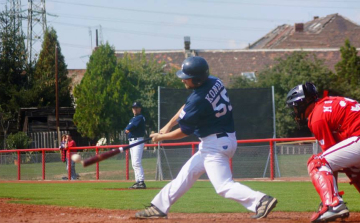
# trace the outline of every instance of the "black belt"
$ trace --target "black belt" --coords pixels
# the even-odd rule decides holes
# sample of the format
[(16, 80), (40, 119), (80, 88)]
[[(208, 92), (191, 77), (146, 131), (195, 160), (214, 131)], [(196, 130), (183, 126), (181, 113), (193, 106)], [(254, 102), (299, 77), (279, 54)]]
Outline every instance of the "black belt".
[(221, 133), (216, 134), (217, 138), (227, 137), (229, 135), (225, 132)]

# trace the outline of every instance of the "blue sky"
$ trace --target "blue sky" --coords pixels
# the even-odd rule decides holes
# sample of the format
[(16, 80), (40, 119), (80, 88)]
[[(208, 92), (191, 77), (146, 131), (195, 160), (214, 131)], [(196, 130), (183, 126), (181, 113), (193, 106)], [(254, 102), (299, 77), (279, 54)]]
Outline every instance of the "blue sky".
[[(84, 69), (92, 50), (95, 46), (95, 29), (99, 31), (101, 41), (108, 42), (117, 50), (179, 50), (184, 48), (183, 40), (185, 36), (191, 36), (191, 49), (241, 49), (254, 42), (278, 26), (284, 24), (292, 24), (310, 21), (315, 16), (323, 17), (330, 14), (337, 13), (360, 25), (360, 0), (354, 0), (223, 0), (181, 0), (176, 1), (156, 0), (46, 0), (47, 20), (47, 25), (53, 27), (57, 32), (62, 51), (69, 69)], [(29, 1), (22, 0), (22, 9), (27, 10)], [(6, 0), (0, 0), (0, 9), (4, 10)], [(24, 20), (23, 27), (26, 34), (28, 21)]]

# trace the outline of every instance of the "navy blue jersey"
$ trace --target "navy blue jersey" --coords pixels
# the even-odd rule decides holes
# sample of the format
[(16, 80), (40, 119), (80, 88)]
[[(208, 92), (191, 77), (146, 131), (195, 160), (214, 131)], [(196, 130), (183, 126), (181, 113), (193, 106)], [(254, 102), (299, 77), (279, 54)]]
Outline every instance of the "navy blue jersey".
[(128, 122), (130, 123), (126, 126), (125, 130), (129, 130), (130, 131), (128, 134), (128, 138), (132, 138), (143, 137), (145, 134), (145, 119), (143, 115), (140, 114), (135, 116)]
[(210, 77), (201, 86), (193, 90), (192, 94), (188, 98), (183, 109), (180, 114), (178, 122), (183, 133), (189, 135), (193, 133), (199, 137), (205, 137), (212, 134), (225, 132), (232, 133), (234, 132), (234, 124), (232, 112), (232, 107), (226, 90), (222, 82), (218, 78)]

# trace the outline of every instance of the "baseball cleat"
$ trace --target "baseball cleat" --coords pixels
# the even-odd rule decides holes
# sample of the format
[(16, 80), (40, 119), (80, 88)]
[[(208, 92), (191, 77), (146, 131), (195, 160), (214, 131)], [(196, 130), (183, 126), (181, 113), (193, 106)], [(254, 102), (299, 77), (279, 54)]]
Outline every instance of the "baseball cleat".
[(259, 202), (256, 207), (256, 215), (251, 216), (251, 218), (258, 219), (264, 218), (269, 214), (272, 209), (276, 207), (277, 201), (277, 199), (267, 195), (265, 195)]
[(345, 203), (341, 202), (340, 204), (334, 207), (330, 206), (327, 207), (327, 211), (322, 214), (319, 214), (319, 212), (314, 214), (311, 219), (311, 222), (325, 222), (334, 221), (339, 218), (344, 219), (344, 218), (348, 218), (350, 214), (348, 209)]
[(128, 188), (130, 189), (146, 189), (146, 185), (145, 185), (144, 181), (142, 181), (134, 183), (131, 187)]
[(151, 204), (151, 206), (145, 208), (145, 210), (140, 211), (135, 214), (135, 218), (139, 218), (143, 219), (150, 218), (167, 218), (167, 214), (166, 214), (161, 211), (155, 206)]

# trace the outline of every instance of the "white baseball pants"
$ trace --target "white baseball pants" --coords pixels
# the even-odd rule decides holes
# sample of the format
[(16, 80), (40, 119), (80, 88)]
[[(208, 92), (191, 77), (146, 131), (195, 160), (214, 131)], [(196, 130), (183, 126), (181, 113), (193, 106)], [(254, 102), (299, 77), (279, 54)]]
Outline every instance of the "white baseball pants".
[(332, 171), (337, 171), (344, 168), (353, 167), (360, 168), (360, 137), (356, 136), (355, 137), (351, 137), (342, 141), (331, 147), (322, 154), (322, 155), (326, 160), (330, 167)]
[(265, 194), (255, 191), (244, 185), (233, 181), (230, 167), (229, 160), (234, 154), (237, 148), (237, 145), (235, 133), (228, 133), (228, 137), (217, 138), (216, 133), (200, 139), (199, 151), (188, 160), (182, 168), (176, 178), (166, 185), (154, 198), (151, 203), (161, 210), (162, 212), (167, 214), (172, 204), (174, 204), (182, 195), (186, 193), (201, 175), (206, 172), (217, 193), (225, 198), (228, 198), (236, 201), (249, 210), (255, 212), (256, 205)]
[[(144, 181), (144, 173), (142, 165), (142, 156), (144, 148), (144, 143), (141, 144), (130, 148), (130, 151), (132, 166), (134, 170), (135, 180), (136, 182), (143, 181)], [(142, 140), (143, 140), (143, 137), (140, 137), (135, 140), (128, 141), (130, 145)]]

